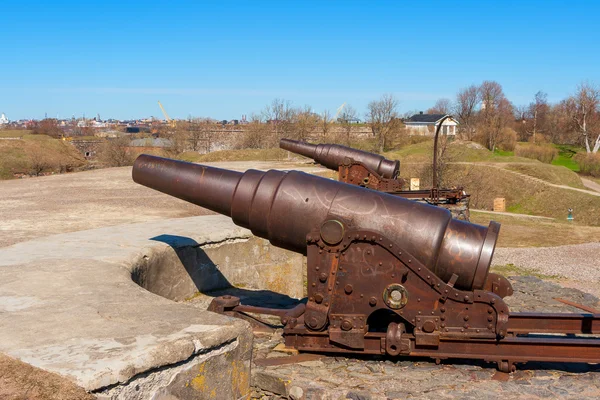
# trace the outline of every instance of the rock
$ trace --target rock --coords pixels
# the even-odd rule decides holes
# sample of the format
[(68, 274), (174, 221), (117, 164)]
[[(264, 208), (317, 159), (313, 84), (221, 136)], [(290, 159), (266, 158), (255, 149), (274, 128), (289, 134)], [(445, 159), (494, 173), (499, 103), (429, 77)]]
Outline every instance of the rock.
[(289, 395), (290, 399), (295, 400), (301, 400), (304, 394), (304, 393), (303, 389), (297, 386), (292, 386), (289, 390)]
[(346, 396), (346, 399), (357, 400), (371, 400), (371, 396), (369, 394), (361, 392), (348, 392)]

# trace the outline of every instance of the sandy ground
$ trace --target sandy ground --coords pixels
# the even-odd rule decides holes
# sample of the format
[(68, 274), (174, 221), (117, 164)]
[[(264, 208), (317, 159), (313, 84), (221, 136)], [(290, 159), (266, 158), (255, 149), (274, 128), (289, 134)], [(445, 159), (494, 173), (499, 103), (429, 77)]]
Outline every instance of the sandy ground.
[[(107, 226), (148, 221), (158, 219), (187, 217), (211, 213), (209, 211), (136, 184), (131, 180), (131, 167), (123, 167), (16, 180), (0, 181), (0, 247), (8, 246), (16, 243), (54, 234), (84, 230)], [(264, 170), (271, 169), (298, 169), (310, 172), (322, 171), (322, 169), (309, 164), (300, 167), (297, 163), (275, 162), (224, 162), (206, 164), (241, 171), (251, 168)]]

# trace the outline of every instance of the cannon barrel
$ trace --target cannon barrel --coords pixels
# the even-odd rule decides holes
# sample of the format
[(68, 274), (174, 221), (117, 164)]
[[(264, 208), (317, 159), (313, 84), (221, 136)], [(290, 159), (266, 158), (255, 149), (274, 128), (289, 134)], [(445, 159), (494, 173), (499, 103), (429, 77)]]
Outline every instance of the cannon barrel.
[(418, 203), (395, 196), (296, 171), (285, 172), (276, 170), (263, 171), (249, 170), (243, 173), (142, 154), (134, 163), (132, 175), (135, 182), (200, 206), (231, 217), (236, 224), (249, 229), (256, 235), (268, 239), (274, 245), (306, 255), (306, 239), (309, 232), (327, 220), (336, 218), (358, 229), (377, 231), (400, 246), (442, 279), (449, 280), (453, 274), (459, 275), (455, 287), (467, 290), (482, 288), (487, 276), (499, 230), (499, 224), (492, 222), (488, 228), (451, 218), (450, 212), (444, 209)]
[(311, 158), (320, 164), (332, 170), (338, 170), (339, 165), (343, 163), (346, 158), (362, 163), (385, 178), (394, 179), (398, 177), (399, 171), (399, 160), (389, 160), (382, 156), (340, 145), (332, 144), (320, 144), (316, 145), (289, 139), (280, 139), (280, 148)]

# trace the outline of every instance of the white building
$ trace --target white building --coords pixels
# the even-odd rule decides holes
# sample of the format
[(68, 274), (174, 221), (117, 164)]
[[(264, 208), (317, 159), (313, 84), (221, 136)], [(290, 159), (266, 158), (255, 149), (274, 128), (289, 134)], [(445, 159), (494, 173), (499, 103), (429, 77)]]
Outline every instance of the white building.
[(0, 116), (0, 125), (4, 125), (9, 123), (10, 122), (9, 120), (3, 112)]
[[(433, 136), (441, 120), (448, 115), (444, 114), (425, 114), (421, 112), (412, 116), (404, 122), (411, 135)], [(457, 133), (457, 129), (458, 121), (451, 117), (444, 120), (442, 124), (442, 128), (439, 133), (443, 135), (455, 136)]]

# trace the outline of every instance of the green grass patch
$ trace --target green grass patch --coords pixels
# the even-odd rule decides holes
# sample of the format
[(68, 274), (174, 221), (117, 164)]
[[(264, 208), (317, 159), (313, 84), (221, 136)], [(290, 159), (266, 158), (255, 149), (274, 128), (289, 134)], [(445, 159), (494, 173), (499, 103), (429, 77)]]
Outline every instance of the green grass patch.
[(489, 271), (495, 273), (505, 276), (532, 276), (536, 277), (540, 279), (551, 280), (555, 280), (561, 277), (557, 275), (549, 275), (538, 272), (536, 270), (528, 269), (510, 263), (505, 265), (494, 265)]
[(567, 145), (553, 145), (559, 150), (558, 156), (552, 161), (552, 165), (565, 167), (575, 172), (579, 172), (580, 170), (579, 164), (577, 163), (573, 157), (579, 152), (583, 150), (583, 148), (575, 146)]
[(497, 149), (494, 152), (495, 155), (503, 157), (511, 157), (515, 156), (514, 151), (509, 151)]

